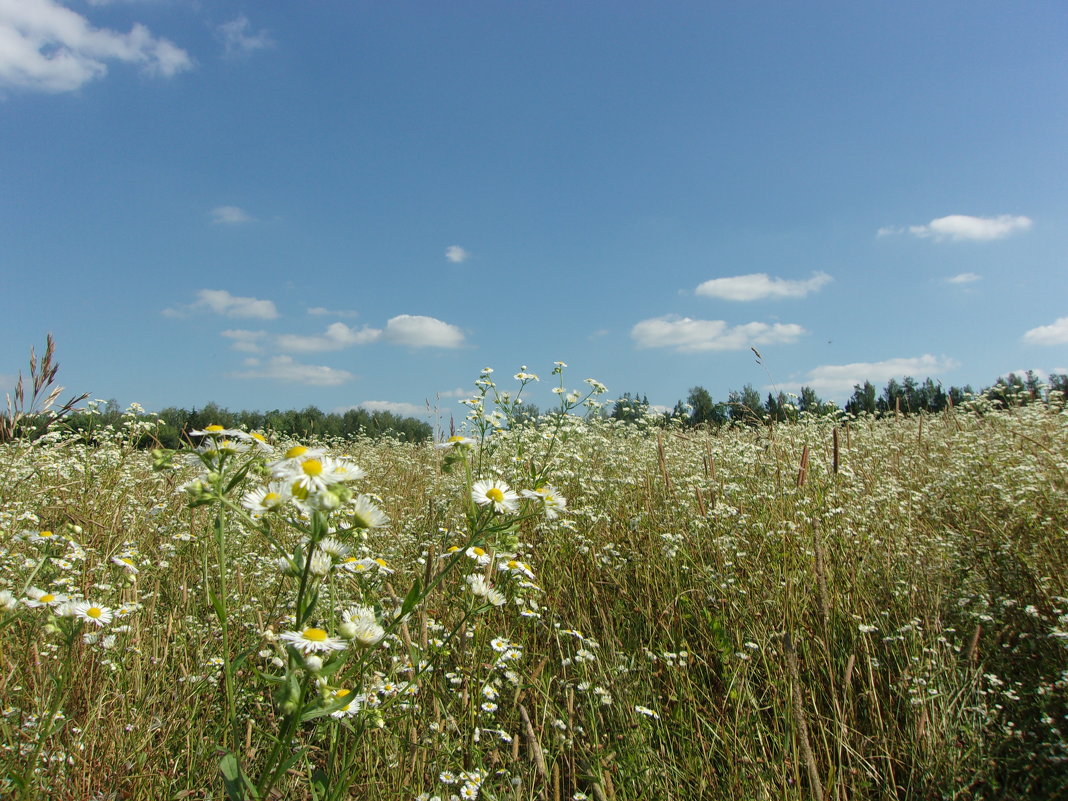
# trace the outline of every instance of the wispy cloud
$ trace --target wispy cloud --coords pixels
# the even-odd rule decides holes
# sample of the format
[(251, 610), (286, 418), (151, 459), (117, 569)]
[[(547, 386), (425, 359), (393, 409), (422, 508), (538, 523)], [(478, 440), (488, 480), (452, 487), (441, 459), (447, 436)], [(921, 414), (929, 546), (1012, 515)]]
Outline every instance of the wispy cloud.
[(240, 379), (266, 379), (289, 383), (297, 383), (314, 386), (337, 386), (348, 382), (356, 377), (347, 371), (320, 365), (310, 365), (297, 362), (291, 356), (275, 356), (262, 365), (253, 361), (249, 370), (230, 373), (229, 377)]
[(253, 353), (257, 353), (262, 351), (262, 347), (260, 344), (268, 335), (267, 331), (255, 330), (228, 329), (221, 332), (222, 336), (233, 340), (232, 349), (239, 351)]
[(352, 310), (332, 310), (325, 307), (311, 307), (307, 309), (307, 314), (314, 316), (328, 316), (344, 318), (351, 318), (359, 316), (359, 312)]
[(713, 279), (702, 283), (696, 288), (695, 293), (702, 296), (734, 301), (751, 301), (772, 298), (800, 298), (818, 290), (834, 279), (826, 273), (817, 270), (808, 280), (791, 280), (775, 277), (770, 277), (764, 273), (751, 274)]
[(880, 228), (876, 235), (883, 236), (907, 233), (922, 238), (930, 238), (936, 241), (990, 241), (1004, 238), (1013, 234), (1029, 230), (1033, 225), (1033, 221), (1025, 216), (1003, 215), (995, 217), (983, 217), (955, 214), (931, 220), (927, 225), (914, 225), (906, 227), (894, 226)]
[(1035, 345), (1055, 345), (1068, 344), (1068, 317), (1057, 318), (1052, 324), (1034, 328), (1026, 332), (1023, 337), (1024, 343)]
[(451, 245), (445, 249), (445, 256), (448, 261), (455, 263), (462, 263), (470, 258), (470, 253), (462, 247), (458, 245)]
[(239, 207), (235, 206), (226, 205), (213, 208), (210, 213), (214, 224), (231, 225), (254, 222), (255, 218)]
[(198, 301), (186, 306), (164, 310), (163, 315), (170, 317), (185, 317), (201, 311), (207, 311), (233, 318), (247, 318), (274, 319), (278, 317), (277, 309), (272, 301), (246, 297), (235, 296), (224, 290), (203, 289), (197, 292)]
[(434, 393), (441, 398), (466, 398), (470, 397), (475, 393), (474, 389), (466, 389), (457, 387), (457, 388), (450, 390), (445, 390)]
[(370, 412), (382, 411), (401, 416), (414, 417), (428, 417), (428, 411), (425, 405), (421, 405), (404, 402), (378, 401), (371, 400), (362, 402), (354, 406), (339, 407), (333, 410), (334, 413), (343, 414), (348, 410), (363, 409)]
[(878, 362), (858, 362), (840, 365), (823, 365), (810, 370), (802, 379), (787, 388), (795, 390), (802, 386), (809, 386), (818, 393), (835, 398), (842, 398), (851, 394), (855, 385), (863, 385), (865, 381), (870, 381), (878, 387), (892, 378), (901, 378), (908, 376), (919, 378), (934, 377), (960, 365), (952, 358), (941, 358), (928, 354), (917, 357), (894, 358)]
[(193, 61), (187, 52), (165, 38), (156, 37), (143, 25), (135, 23), (129, 33), (94, 28), (85, 17), (53, 0), (0, 0), (0, 86), (36, 91), (56, 93), (76, 90), (88, 82), (106, 75), (109, 61), (136, 64), (147, 74), (170, 77), (193, 67)]
[(358, 330), (350, 327), (341, 322), (335, 322), (327, 327), (326, 331), (321, 335), (308, 336), (292, 334), (281, 334), (276, 337), (276, 344), (280, 350), (290, 352), (316, 352), (340, 350), (347, 347), (366, 344), (377, 341), (382, 336), (383, 331), (365, 326)]
[(245, 16), (240, 16), (217, 27), (216, 32), (224, 47), (224, 55), (228, 58), (238, 58), (247, 56), (256, 51), (274, 46), (274, 42), (266, 30), (252, 31), (249, 19)]
[(946, 279), (945, 278), (945, 283), (953, 285), (967, 285), (981, 280), (981, 276), (977, 274), (969, 272), (965, 272)]
[(432, 317), (405, 314), (393, 317), (388, 321), (382, 336), (384, 340), (392, 344), (419, 347), (457, 348), (464, 344), (464, 333), (457, 327)]
[(786, 344), (794, 342), (807, 331), (798, 324), (767, 324), (758, 321), (732, 327), (722, 320), (699, 320), (671, 315), (641, 321), (632, 328), (631, 337), (640, 348), (671, 348), (678, 352), (695, 352), (741, 350), (755, 345)]

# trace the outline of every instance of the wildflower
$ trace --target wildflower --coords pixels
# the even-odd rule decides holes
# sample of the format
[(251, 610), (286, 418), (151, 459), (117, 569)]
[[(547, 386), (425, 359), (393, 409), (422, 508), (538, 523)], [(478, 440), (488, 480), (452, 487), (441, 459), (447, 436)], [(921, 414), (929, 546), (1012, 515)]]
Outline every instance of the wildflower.
[(385, 636), (385, 631), (374, 618), (373, 612), (365, 607), (358, 607), (354, 609), (350, 609), (345, 620), (341, 625), (339, 630), (342, 635), (364, 647), (370, 647), (380, 642)]
[(261, 515), (279, 508), (284, 505), (289, 498), (289, 489), (286, 484), (279, 482), (273, 482), (266, 487), (259, 488), (246, 493), (241, 500), (241, 504), (252, 513)]
[(374, 528), (381, 528), (389, 524), (389, 518), (367, 495), (361, 494), (352, 501), (350, 508), (353, 518), (353, 526), (361, 529)]
[(639, 714), (654, 719), (659, 719), (660, 715), (655, 711), (647, 707), (640, 705), (635, 705), (634, 710)]
[(483, 566), (489, 564), (490, 560), (489, 554), (483, 549), (477, 546), (472, 546), (465, 550), (465, 555), (474, 560), (479, 566)]
[(66, 596), (47, 592), (35, 587), (30, 587), (27, 591), (27, 598), (23, 601), (25, 605), (31, 608), (37, 608), (50, 605), (57, 606), (64, 603), (68, 600)]
[(514, 572), (522, 575), (529, 579), (534, 579), (534, 573), (529, 565), (518, 560), (510, 559), (499, 564), (499, 570), (506, 572)]
[(338, 718), (350, 717), (358, 713), (366, 699), (365, 695), (353, 695), (350, 689), (341, 688), (334, 691), (330, 700), (335, 702), (345, 699), (349, 699), (347, 703), (339, 708), (331, 712), (331, 717)]
[(345, 644), (340, 638), (330, 637), (324, 629), (314, 627), (310, 627), (299, 631), (286, 631), (279, 635), (280, 639), (290, 644), (302, 653), (306, 655), (319, 652), (326, 653), (333, 651), (340, 651), (345, 649)]
[(520, 493), (525, 497), (542, 502), (543, 510), (548, 519), (554, 519), (558, 517), (561, 511), (565, 509), (567, 504), (566, 498), (552, 485), (544, 485), (532, 490), (524, 490)]
[(341, 559), (347, 556), (350, 550), (349, 547), (333, 537), (324, 537), (319, 543), (318, 547), (322, 552), (335, 559)]
[(49, 530), (46, 530), (38, 532), (24, 532), (27, 534), (30, 541), (35, 544), (46, 544), (59, 541), (62, 541), (62, 537)]
[(506, 600), (505, 596), (490, 585), (480, 576), (475, 575), (470, 575), (465, 578), (474, 596), (483, 598), (489, 603), (495, 606), (500, 606), (504, 604)]
[(437, 444), (435, 447), (439, 449), (458, 449), (465, 450), (473, 447), (476, 443), (475, 439), (461, 435), (453, 435), (443, 442)]
[(333, 567), (333, 559), (329, 554), (321, 550), (316, 550), (311, 554), (309, 570), (311, 574), (320, 577), (328, 575)]
[(472, 498), (475, 503), (481, 506), (491, 506), (493, 510), (498, 513), (513, 512), (517, 508), (519, 497), (505, 482), (495, 479), (476, 481), (472, 487)]
[(192, 436), (225, 437), (233, 437), (239, 439), (245, 439), (250, 437), (246, 432), (235, 429), (227, 429), (218, 424), (211, 424), (200, 430), (195, 430), (189, 433)]
[(17, 600), (11, 592), (12, 591), (4, 589), (6, 590), (0, 590), (0, 609), (7, 611), (13, 610), (17, 604)]
[(111, 561), (115, 564), (123, 568), (130, 573), (135, 575), (140, 572), (134, 563), (132, 558), (128, 556), (122, 556), (116, 555), (111, 558)]
[(113, 618), (113, 613), (110, 609), (93, 604), (87, 601), (71, 604), (71, 610), (74, 616), (86, 622), (92, 623), (98, 626), (102, 626), (110, 623)]

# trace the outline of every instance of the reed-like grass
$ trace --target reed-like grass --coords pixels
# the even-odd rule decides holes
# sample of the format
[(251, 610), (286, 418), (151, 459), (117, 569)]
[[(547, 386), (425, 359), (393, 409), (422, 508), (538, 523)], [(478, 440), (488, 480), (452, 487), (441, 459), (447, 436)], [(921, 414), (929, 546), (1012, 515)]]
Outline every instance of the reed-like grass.
[[(349, 799), (451, 798), (474, 775), (482, 799), (1053, 799), (1068, 796), (1068, 414), (1036, 403), (1023, 408), (955, 410), (940, 416), (829, 421), (699, 432), (566, 419), (500, 432), (460, 465), (525, 489), (536, 472), (568, 498), (566, 514), (523, 518), (508, 536), (484, 543), (494, 556), (506, 552), (533, 568), (535, 585), (473, 616), (463, 582), (449, 577), (427, 590), (449, 558), (500, 583), (495, 566), (444, 553), (472, 540), (469, 480), (463, 469), (441, 470), (448, 451), (384, 441), (324, 443), (367, 470), (358, 490), (377, 496), (392, 522), (352, 541), (353, 553), (383, 558), (396, 572), (366, 580), (338, 572), (323, 579), (320, 608), (374, 600), (387, 622), (418, 580), (425, 597), (368, 657), (357, 688), (377, 699), (353, 718), (320, 717), (300, 725), (282, 750), (298, 755), (269, 792), (275, 798), (318, 798), (343, 777)], [(0, 446), (0, 590), (8, 590), (0, 620), (0, 791), (40, 799), (211, 799), (225, 797), (219, 761), (229, 752), (249, 777), (268, 769), (287, 712), (265, 676), (282, 674), (286, 654), (277, 641), (296, 591), (258, 531), (237, 521), (226, 530), (227, 646), (208, 594), (218, 553), (211, 507), (190, 509), (182, 486), (198, 469), (190, 464), (153, 472), (151, 456), (126, 445), (151, 419), (130, 417), (129, 427), (91, 447), (58, 434)], [(116, 619), (102, 628), (25, 604), (33, 587), (116, 609)], [(295, 529), (277, 525), (274, 535), (291, 544), (301, 541)], [(137, 574), (111, 558), (129, 558)]]

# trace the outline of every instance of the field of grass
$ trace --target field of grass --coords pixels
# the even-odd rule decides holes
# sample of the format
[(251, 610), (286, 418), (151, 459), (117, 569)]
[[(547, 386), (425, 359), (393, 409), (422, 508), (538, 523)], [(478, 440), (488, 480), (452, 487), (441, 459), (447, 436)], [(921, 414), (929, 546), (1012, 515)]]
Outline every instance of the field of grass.
[(485, 375), (466, 440), (445, 448), (380, 441), (263, 444), (240, 434), (208, 432), (199, 451), (150, 454), (127, 445), (153, 424), (143, 415), (90, 446), (57, 433), (0, 447), (0, 796), (40, 799), (596, 799), (1068, 799), (1068, 412), (1044, 403), (999, 410), (978, 403), (937, 416), (809, 420), (773, 426), (674, 431), (559, 415), (507, 431), (492, 425), (494, 391)]

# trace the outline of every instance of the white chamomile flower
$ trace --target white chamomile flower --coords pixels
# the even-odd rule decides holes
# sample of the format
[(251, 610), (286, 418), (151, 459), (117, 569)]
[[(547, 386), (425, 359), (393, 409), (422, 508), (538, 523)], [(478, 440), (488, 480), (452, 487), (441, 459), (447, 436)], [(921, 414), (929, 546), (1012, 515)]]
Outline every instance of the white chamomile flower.
[(353, 526), (361, 529), (385, 527), (389, 522), (389, 518), (373, 501), (369, 496), (362, 494), (354, 499), (348, 508), (353, 518)]
[(525, 497), (536, 500), (542, 503), (546, 518), (555, 519), (566, 507), (567, 502), (565, 497), (554, 487), (550, 483), (538, 487), (534, 490), (523, 490), (521, 494)]
[(70, 610), (74, 616), (86, 622), (92, 623), (97, 626), (102, 626), (111, 622), (114, 616), (112, 610), (92, 603), (88, 601), (84, 601), (71, 604)]
[(344, 641), (339, 638), (329, 636), (326, 630), (315, 627), (309, 627), (299, 631), (288, 630), (279, 635), (279, 639), (290, 644), (303, 654), (308, 655), (315, 653), (328, 653), (334, 651), (340, 651), (346, 648)]
[(490, 506), (496, 513), (507, 513), (514, 512), (518, 505), (519, 495), (509, 488), (508, 484), (498, 479), (481, 480), (474, 483), (472, 487), (472, 498), (475, 503), (481, 506)]

